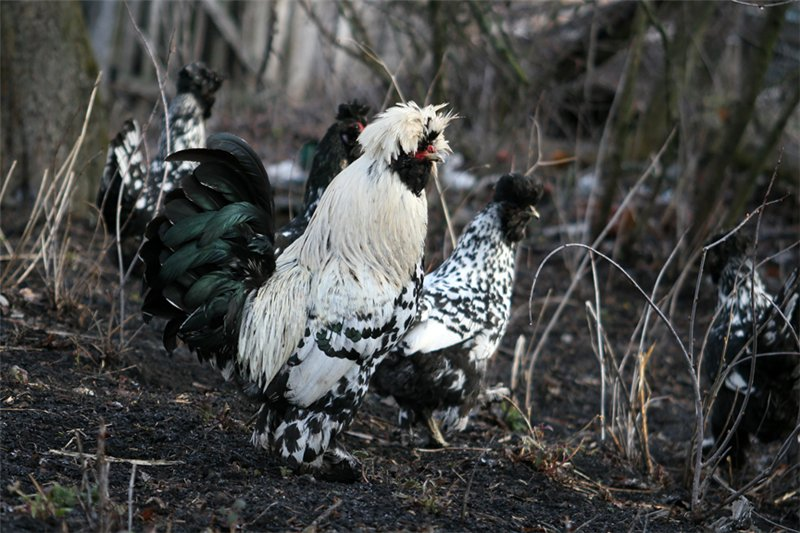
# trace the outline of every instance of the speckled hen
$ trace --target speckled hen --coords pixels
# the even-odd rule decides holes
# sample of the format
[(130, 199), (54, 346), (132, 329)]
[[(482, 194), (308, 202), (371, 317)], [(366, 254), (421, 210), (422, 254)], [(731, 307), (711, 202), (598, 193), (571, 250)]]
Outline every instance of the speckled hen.
[(718, 381), (719, 387), (710, 414), (710, 437), (704, 440), (704, 447), (721, 446), (732, 430), (725, 452), (736, 467), (744, 464), (751, 434), (764, 442), (786, 438), (798, 424), (800, 381), (800, 346), (797, 335), (800, 330), (800, 282), (796, 268), (775, 297), (768, 293), (748, 251), (749, 242), (737, 233), (721, 241), (724, 235), (715, 236), (709, 243), (707, 270), (718, 289), (717, 308), (708, 339), (704, 365), (707, 384), (713, 396), (713, 384)]
[(140, 127), (134, 119), (127, 120), (118, 134), (110, 143), (97, 201), (109, 233), (116, 236), (118, 228), (125, 270), (135, 258), (147, 224), (154, 216), (159, 198), (177, 186), (181, 179), (193, 170), (197, 163), (185, 161), (171, 162), (165, 160), (169, 153), (191, 148), (204, 147), (206, 138), (206, 122), (210, 116), (215, 99), (214, 95), (221, 85), (223, 78), (199, 61), (183, 67), (178, 74), (177, 91), (169, 106), (159, 142), (159, 151), (153, 158), (148, 172)]
[(229, 134), (211, 135), (207, 149), (188, 150), (170, 157), (201, 162), (191, 175), (182, 180), (181, 187), (169, 193), (163, 212), (147, 226), (147, 240), (141, 254), (146, 265), (144, 313), (169, 319), (164, 332), (165, 347), (173, 348), (179, 338), (203, 359), (212, 361), (228, 377), (238, 380), (248, 397), (261, 403), (252, 440), (296, 469), (330, 480), (355, 481), (360, 475), (359, 464), (337, 440), (360, 406), (376, 365), (406, 332), (415, 316), (422, 279), (422, 259), (427, 222), (425, 187), (443, 153), (450, 150), (443, 134), (451, 116), (438, 112), (442, 106), (421, 107), (410, 103), (397, 105), (380, 114), (358, 137), (364, 154), (332, 179), (302, 235), (275, 257), (272, 192), (262, 163), (245, 142)]
[(394, 396), (401, 409), (399, 418), (401, 426), (408, 426), (419, 418), (425, 421), (436, 445), (446, 445), (443, 433), (464, 430), (470, 413), (482, 392), (487, 362), (495, 351), (505, 331), (511, 308), (517, 246), (529, 221), (538, 214), (535, 208), (542, 195), (542, 184), (533, 178), (509, 174), (501, 177), (497, 184), (493, 200), (473, 220), (464, 230), (454, 251), (440, 267), (426, 277), (415, 324), (379, 367), (373, 382), (377, 393)]

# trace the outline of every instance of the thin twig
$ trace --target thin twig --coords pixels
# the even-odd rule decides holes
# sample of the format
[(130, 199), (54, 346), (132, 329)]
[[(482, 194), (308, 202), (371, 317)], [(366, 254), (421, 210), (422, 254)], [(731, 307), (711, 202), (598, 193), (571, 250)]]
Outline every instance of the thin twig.
[(131, 532), (133, 531), (133, 502), (134, 488), (136, 473), (137, 463), (132, 463), (131, 474), (128, 489), (128, 531)]
[(17, 165), (17, 161), (16, 159), (12, 161), (11, 166), (8, 171), (5, 179), (3, 183), (2, 188), (0, 188), (0, 203), (4, 197), (8, 187), (11, 181), (11, 177)]
[(603, 348), (604, 344), (602, 339), (601, 308), (599, 290), (599, 286), (596, 269), (596, 264), (593, 255), (589, 254), (590, 260), (595, 298), (595, 316), (597, 331), (597, 354), (599, 361), (601, 377), (601, 403), (600, 407), (601, 425), (601, 442), (605, 442), (605, 436), (606, 418), (605, 414), (606, 378), (606, 367)]
[(484, 452), (476, 459), (474, 464), (465, 490), (461, 512), (461, 518), (462, 520), (466, 519), (467, 515), (467, 511), (469, 495), (471, 490), (475, 474), (478, 466), (487, 452), (491, 448), (486, 448)]
[(442, 208), (446, 224), (453, 249), (456, 247), (457, 240), (456, 238), (449, 211), (438, 176), (438, 172), (434, 172), (433, 175), (435, 184)]
[[(175, 461), (156, 459), (149, 460), (143, 459), (133, 459), (121, 458), (105, 455), (101, 458), (108, 463), (124, 463), (141, 466), (169, 466), (183, 464), (183, 461)], [(93, 454), (87, 453), (73, 452), (61, 450), (49, 449), (48, 453), (55, 455), (70, 457), (81, 459), (90, 459), (99, 460), (98, 456)]]
[(315, 533), (317, 530), (319, 525), (330, 517), (330, 516), (343, 502), (343, 500), (337, 497), (334, 497), (334, 503), (330, 506), (322, 513), (318, 517), (313, 520), (311, 524), (302, 530), (302, 533)]
[(354, 43), (362, 52), (364, 56), (372, 61), (384, 71), (398, 95), (401, 101), (405, 103), (406, 100), (400, 87), (395, 74), (391, 71), (383, 60), (374, 52), (365, 45), (354, 41)]
[[(622, 201), (618, 209), (608, 222), (606, 226), (600, 233), (595, 240), (592, 247), (596, 247), (605, 237), (610, 230), (623, 214), (625, 206), (630, 202), (639, 188), (653, 172), (675, 135), (677, 129), (673, 129), (645, 171)], [(532, 368), (539, 355), (542, 351), (548, 339), (550, 332), (556, 324), (568, 302), (569, 298), (576, 288), (581, 279), (588, 260), (588, 256), (584, 256), (563, 298), (551, 316), (549, 321), (541, 335), (531, 358), (530, 367)], [(532, 303), (536, 278), (541, 270), (542, 262), (534, 279), (529, 298), (529, 322), (533, 323), (532, 316)], [(528, 381), (528, 387), (533, 386)]]

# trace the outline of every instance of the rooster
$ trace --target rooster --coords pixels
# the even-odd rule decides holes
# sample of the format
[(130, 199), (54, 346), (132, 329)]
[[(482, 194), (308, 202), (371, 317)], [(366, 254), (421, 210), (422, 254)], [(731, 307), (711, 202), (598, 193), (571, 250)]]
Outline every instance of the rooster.
[(149, 224), (141, 255), (146, 266), (144, 315), (168, 318), (164, 331), (164, 346), (171, 351), (180, 339), (203, 360), (210, 360), (227, 378), (237, 379), (247, 396), (261, 403), (252, 442), (278, 456), (296, 471), (308, 471), (325, 480), (354, 481), (360, 473), (358, 461), (343, 448), (337, 437), (348, 426), (362, 401), (376, 365), (408, 329), (414, 318), (423, 275), (422, 260), (427, 222), (426, 185), (443, 153), (450, 152), (443, 132), (452, 116), (438, 112), (443, 106), (420, 107), (411, 102), (390, 107), (362, 131), (358, 139), (364, 154), (338, 174), (325, 191), (304, 233), (276, 257), (271, 186), (261, 161), (245, 142), (229, 134), (211, 135), (205, 149), (194, 149), (171, 155), (170, 160), (189, 160), (201, 163), (166, 199), (163, 212)]
[(482, 394), (489, 401), (498, 394), (482, 390), (488, 360), (495, 351), (504, 333), (510, 313), (517, 245), (524, 236), (525, 227), (532, 217), (539, 217), (535, 207), (541, 198), (543, 189), (541, 182), (530, 177), (508, 174), (498, 180), (493, 199), (464, 230), (452, 254), (432, 273), (425, 277), (415, 324), (379, 366), (373, 384), (380, 394), (393, 396), (401, 408), (399, 419), (401, 426), (410, 427), (416, 418), (425, 420), (435, 445), (447, 446), (442, 432), (462, 431), (466, 426), (469, 414)]
[(767, 292), (747, 250), (750, 245), (745, 238), (735, 234), (720, 242), (722, 235), (715, 237), (709, 243), (720, 243), (708, 249), (708, 271), (718, 288), (717, 310), (708, 337), (706, 376), (711, 385), (720, 377), (721, 383), (710, 413), (711, 437), (703, 443), (707, 448), (726, 437), (727, 431), (733, 431), (726, 454), (735, 466), (742, 466), (751, 434), (766, 442), (786, 438), (798, 424), (798, 398), (794, 388), (800, 385), (800, 347), (797, 336), (800, 329), (800, 282), (796, 268), (774, 298)]
[(278, 230), (276, 237), (276, 250), (278, 254), (301, 235), (305, 230), (324, 192), (331, 180), (360, 155), (357, 139), (367, 123), (368, 106), (354, 102), (339, 105), (336, 121), (327, 131), (317, 147), (311, 166), (305, 190), (303, 212), (294, 217), (287, 225)]
[(191, 172), (196, 164), (188, 162), (173, 163), (165, 161), (168, 152), (204, 146), (206, 135), (206, 121), (210, 116), (215, 99), (214, 95), (221, 85), (223, 78), (199, 61), (183, 67), (178, 74), (177, 93), (167, 110), (168, 121), (160, 137), (158, 154), (150, 164), (149, 173), (141, 150), (142, 136), (138, 123), (132, 119), (127, 120), (116, 137), (111, 141), (97, 199), (97, 203), (109, 231), (116, 234), (118, 228), (125, 271), (135, 258), (147, 224), (155, 213), (160, 195), (173, 189), (183, 177)]

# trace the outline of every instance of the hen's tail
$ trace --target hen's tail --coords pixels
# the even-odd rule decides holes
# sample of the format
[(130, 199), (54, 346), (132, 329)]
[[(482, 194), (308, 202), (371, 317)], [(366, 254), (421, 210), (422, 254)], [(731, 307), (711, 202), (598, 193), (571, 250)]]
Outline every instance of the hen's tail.
[(187, 149), (170, 155), (168, 160), (186, 160), (200, 163), (192, 174), (183, 178), (178, 188), (168, 193), (161, 213), (148, 224), (145, 243), (140, 254), (145, 264), (145, 295), (143, 310), (146, 318), (154, 316), (168, 319), (163, 338), (165, 347), (172, 351), (180, 338), (204, 360), (211, 360), (221, 369), (230, 371), (235, 360), (239, 323), (247, 292), (263, 284), (274, 270), (274, 232), (272, 191), (267, 174), (260, 159), (244, 140), (230, 134), (223, 133), (209, 136), (206, 148)]
[(132, 120), (127, 120), (115, 138), (110, 142), (106, 161), (96, 202), (101, 211), (109, 233), (116, 235), (119, 205), (119, 225), (121, 233), (125, 234), (131, 231), (129, 222), (137, 201), (145, 184), (146, 170), (140, 147), (142, 140), (140, 129), (136, 121)]

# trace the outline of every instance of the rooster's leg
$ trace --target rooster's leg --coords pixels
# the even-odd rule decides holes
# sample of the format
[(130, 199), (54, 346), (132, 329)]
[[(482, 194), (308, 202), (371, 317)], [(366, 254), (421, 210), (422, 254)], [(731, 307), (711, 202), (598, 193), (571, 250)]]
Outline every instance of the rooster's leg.
[(438, 425), (432, 415), (433, 414), (427, 414), (425, 417), (428, 428), (431, 434), (431, 437), (434, 443), (439, 447), (448, 447), (449, 445), (443, 436)]
[(343, 447), (337, 444), (332, 444), (324, 453), (320, 467), (314, 473), (315, 477), (323, 480), (347, 483), (352, 483), (357, 481), (362, 477), (361, 465), (359, 461)]

